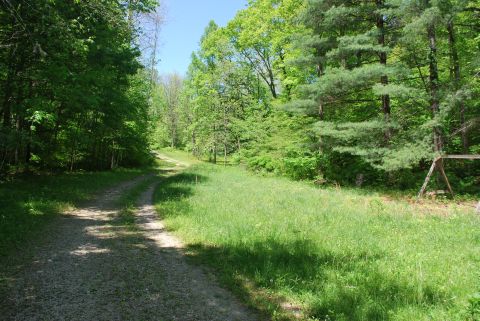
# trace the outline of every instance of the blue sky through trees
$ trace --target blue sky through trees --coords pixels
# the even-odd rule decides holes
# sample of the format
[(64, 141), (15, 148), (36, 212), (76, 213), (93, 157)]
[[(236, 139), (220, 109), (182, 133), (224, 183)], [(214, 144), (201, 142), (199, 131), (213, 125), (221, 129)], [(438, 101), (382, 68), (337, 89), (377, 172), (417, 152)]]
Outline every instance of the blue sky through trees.
[(210, 20), (214, 20), (218, 24), (222, 26), (234, 17), (236, 12), (241, 9), (245, 8), (248, 0), (162, 0), (166, 11), (166, 21), (162, 28), (161, 34), (160, 61), (157, 66), (160, 73), (168, 73), (177, 72), (183, 75), (186, 73), (190, 60), (191, 53), (197, 49), (199, 40), (205, 28)]

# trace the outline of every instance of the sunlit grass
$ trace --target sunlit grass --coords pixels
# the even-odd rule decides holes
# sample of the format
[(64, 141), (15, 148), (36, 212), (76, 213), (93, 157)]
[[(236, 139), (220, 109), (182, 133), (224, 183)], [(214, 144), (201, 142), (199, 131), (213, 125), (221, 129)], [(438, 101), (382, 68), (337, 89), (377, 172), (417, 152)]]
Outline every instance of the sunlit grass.
[(185, 152), (180, 150), (169, 148), (162, 148), (159, 152), (159, 153), (176, 160), (178, 160), (187, 165), (197, 164), (201, 162), (199, 160), (190, 154), (192, 153)]
[(441, 209), (430, 208), (426, 211), (419, 207), (400, 200), (387, 200), (379, 195), (363, 195), (352, 190), (319, 189), (307, 183), (295, 182), (280, 178), (260, 178), (239, 169), (201, 164), (162, 182), (155, 193), (156, 206), (168, 228), (181, 237), (188, 245), (187, 250), (196, 260), (210, 265), (217, 270), (222, 281), (243, 296), (249, 303), (259, 307), (275, 319), (291, 318), (295, 311), (301, 310), (305, 319), (318, 320), (475, 320), (476, 293), (480, 292), (480, 218), (459, 207), (451, 206)]

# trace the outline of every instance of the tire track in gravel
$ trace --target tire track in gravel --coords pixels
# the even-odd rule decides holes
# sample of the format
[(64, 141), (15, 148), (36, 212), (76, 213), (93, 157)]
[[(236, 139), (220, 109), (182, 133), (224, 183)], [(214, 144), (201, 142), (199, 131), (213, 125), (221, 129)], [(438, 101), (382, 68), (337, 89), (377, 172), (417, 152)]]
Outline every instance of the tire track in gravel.
[(150, 244), (156, 249), (160, 259), (158, 267), (165, 276), (167, 291), (172, 295), (169, 299), (173, 304), (165, 303), (165, 313), (169, 316), (168, 320), (216, 320), (220, 321), (227, 320), (258, 320), (257, 316), (253, 312), (246, 308), (229, 292), (219, 286), (217, 282), (200, 267), (188, 264), (182, 251), (183, 245), (181, 241), (166, 231), (164, 224), (160, 221), (153, 205), (153, 195), (155, 188), (155, 183), (143, 193), (139, 200), (136, 223), (141, 232), (147, 237)]

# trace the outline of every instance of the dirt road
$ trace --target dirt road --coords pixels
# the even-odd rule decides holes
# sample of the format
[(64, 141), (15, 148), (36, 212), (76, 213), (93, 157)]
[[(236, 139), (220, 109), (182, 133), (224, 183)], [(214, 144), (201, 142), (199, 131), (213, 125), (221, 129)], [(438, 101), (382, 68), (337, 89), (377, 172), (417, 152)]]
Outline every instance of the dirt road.
[(147, 177), (141, 177), (109, 190), (87, 206), (64, 215), (51, 227), (46, 238), (32, 248), (33, 255), (21, 255), (11, 258), (0, 267), (5, 278), (0, 284), (0, 320), (162, 320), (257, 320), (256, 315), (241, 304), (227, 291), (221, 288), (212, 277), (201, 268), (187, 263), (181, 249), (181, 242), (166, 232), (152, 205), (152, 197), (155, 185), (160, 182), (155, 178), (138, 201), (136, 228), (122, 226), (116, 218), (117, 210), (116, 201), (122, 194), (143, 181)]

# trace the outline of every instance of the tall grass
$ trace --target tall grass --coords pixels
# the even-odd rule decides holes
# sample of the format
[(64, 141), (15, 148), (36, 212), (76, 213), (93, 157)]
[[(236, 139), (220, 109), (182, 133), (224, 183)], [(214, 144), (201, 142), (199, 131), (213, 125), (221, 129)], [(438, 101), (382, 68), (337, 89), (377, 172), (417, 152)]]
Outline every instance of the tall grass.
[(18, 178), (11, 182), (0, 183), (0, 258), (20, 246), (23, 242), (31, 238), (34, 234), (43, 232), (42, 228), (54, 217), (69, 208), (92, 197), (96, 192), (120, 182), (138, 176), (144, 170), (118, 170), (107, 172), (82, 172), (53, 175), (41, 175)]
[(155, 195), (156, 206), (167, 227), (187, 242), (187, 251), (197, 260), (215, 268), (224, 283), (242, 295), (250, 303), (260, 308), (276, 320), (296, 318), (321, 320), (478, 320), (480, 281), (480, 218), (456, 206), (423, 208), (401, 201), (389, 201), (378, 195), (362, 195), (352, 190), (320, 189), (307, 183), (295, 182), (280, 178), (263, 178), (252, 175), (238, 168), (225, 168), (202, 163), (160, 183)]

